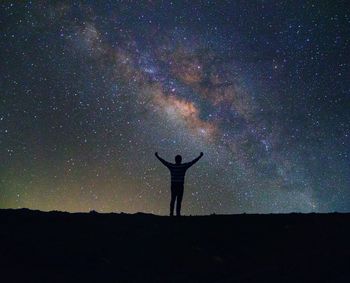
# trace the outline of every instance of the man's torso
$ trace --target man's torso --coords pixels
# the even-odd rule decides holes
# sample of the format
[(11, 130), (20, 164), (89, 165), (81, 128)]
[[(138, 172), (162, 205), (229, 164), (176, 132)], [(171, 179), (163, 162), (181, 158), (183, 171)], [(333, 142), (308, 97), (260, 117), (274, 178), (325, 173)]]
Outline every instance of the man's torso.
[(177, 164), (170, 166), (169, 165), (169, 169), (171, 174), (171, 182), (172, 184), (177, 183), (183, 184), (184, 182), (185, 175), (187, 168), (188, 168), (186, 164), (182, 164), (176, 165)]

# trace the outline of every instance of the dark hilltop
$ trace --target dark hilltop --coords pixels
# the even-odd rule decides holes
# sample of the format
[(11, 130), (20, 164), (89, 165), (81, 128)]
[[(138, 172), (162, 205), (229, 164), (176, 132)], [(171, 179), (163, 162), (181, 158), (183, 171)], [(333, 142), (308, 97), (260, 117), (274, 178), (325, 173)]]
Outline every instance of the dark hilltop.
[(350, 214), (337, 214), (231, 215), (193, 216), (174, 218), (143, 214), (117, 214), (44, 212), (22, 209), (18, 210), (0, 210), (0, 234), (1, 246), (0, 250), (1, 282), (170, 282), (350, 282)]

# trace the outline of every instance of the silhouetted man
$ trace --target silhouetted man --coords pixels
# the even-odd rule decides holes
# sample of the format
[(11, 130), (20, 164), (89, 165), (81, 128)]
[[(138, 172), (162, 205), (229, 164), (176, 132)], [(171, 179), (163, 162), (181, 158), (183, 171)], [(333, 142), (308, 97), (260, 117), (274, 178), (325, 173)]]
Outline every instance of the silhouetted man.
[(190, 162), (186, 163), (182, 163), (182, 158), (180, 154), (175, 157), (175, 164), (166, 161), (160, 157), (156, 151), (155, 156), (170, 170), (171, 176), (171, 193), (170, 212), (170, 216), (173, 216), (174, 206), (176, 200), (176, 212), (177, 216), (180, 216), (181, 204), (183, 196), (184, 190), (184, 179), (186, 171), (189, 168), (199, 160), (203, 155), (202, 151), (199, 157)]

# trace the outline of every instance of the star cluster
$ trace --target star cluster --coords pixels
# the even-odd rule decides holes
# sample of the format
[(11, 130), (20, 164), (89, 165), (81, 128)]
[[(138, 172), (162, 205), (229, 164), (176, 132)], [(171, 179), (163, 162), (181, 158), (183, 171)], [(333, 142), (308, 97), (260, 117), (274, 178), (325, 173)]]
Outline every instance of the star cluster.
[(175, 154), (182, 154), (184, 161), (193, 160), (202, 150), (205, 156), (187, 173), (184, 206), (184, 214), (233, 213), (321, 212), (350, 210), (350, 76), (349, 59), (350, 17), (344, 2), (280, 1), (81, 1), (69, 2), (31, 1), (11, 2), (1, 2), (0, 145), (0, 207), (26, 207), (45, 210), (120, 212), (149, 212), (167, 215), (169, 202), (169, 172), (153, 157), (156, 150), (165, 160), (173, 161)]

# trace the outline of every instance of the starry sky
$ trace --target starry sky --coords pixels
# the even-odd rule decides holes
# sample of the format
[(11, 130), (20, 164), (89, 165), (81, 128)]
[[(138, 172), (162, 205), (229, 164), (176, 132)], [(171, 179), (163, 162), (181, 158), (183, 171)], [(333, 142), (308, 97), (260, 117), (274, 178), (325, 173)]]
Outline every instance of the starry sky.
[(192, 160), (203, 150), (205, 156), (187, 172), (182, 213), (189, 215), (245, 213), (268, 213), (350, 211), (350, 14), (345, 1), (215, 1), (2, 1), (0, 12), (0, 208), (27, 208), (45, 210), (85, 211), (169, 214), (169, 171), (153, 156), (156, 151), (166, 160), (173, 162), (175, 154), (182, 154), (184, 162)]

